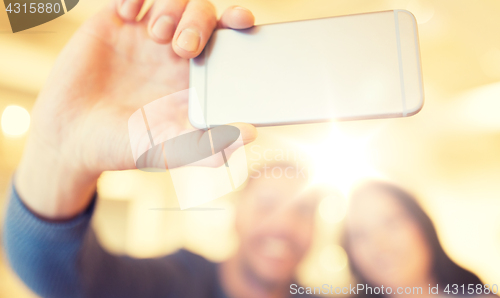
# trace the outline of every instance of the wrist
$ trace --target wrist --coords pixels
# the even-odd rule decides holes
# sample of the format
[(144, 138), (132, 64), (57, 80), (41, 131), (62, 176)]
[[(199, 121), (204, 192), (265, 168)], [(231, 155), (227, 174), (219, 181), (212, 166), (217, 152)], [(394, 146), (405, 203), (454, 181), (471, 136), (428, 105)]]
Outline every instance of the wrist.
[(19, 195), (24, 204), (34, 213), (39, 216), (51, 220), (61, 220), (73, 218), (85, 210), (91, 201), (95, 192), (99, 173), (89, 173), (79, 167), (73, 162), (64, 157), (60, 152), (53, 150), (34, 140), (29, 138), (21, 161), (14, 177), (14, 184)]

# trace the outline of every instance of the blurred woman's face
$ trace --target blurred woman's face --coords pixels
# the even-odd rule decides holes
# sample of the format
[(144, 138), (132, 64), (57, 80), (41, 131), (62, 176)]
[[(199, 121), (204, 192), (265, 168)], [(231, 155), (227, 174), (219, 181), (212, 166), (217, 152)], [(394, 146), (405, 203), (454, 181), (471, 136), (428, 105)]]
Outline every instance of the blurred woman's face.
[(348, 239), (352, 257), (352, 261), (367, 281), (375, 286), (381, 285), (395, 287), (417, 286), (432, 281), (431, 274), (432, 254), (423, 232), (416, 222), (393, 196), (380, 190), (374, 190), (360, 195), (353, 199), (349, 212), (347, 224)]

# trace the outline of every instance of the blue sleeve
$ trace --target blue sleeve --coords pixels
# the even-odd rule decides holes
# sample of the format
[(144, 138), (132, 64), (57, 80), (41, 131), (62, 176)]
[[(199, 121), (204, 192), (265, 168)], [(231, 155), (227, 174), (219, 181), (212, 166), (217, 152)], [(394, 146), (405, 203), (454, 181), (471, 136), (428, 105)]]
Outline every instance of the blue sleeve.
[(75, 263), (89, 225), (94, 206), (94, 201), (84, 213), (67, 222), (50, 222), (42, 220), (29, 211), (21, 201), (15, 189), (12, 189), (5, 219), (3, 240), (7, 257), (12, 268), (31, 289), (42, 297), (81, 297), (83, 292), (81, 281), (78, 276), (79, 272), (75, 268)]
[(218, 282), (215, 271), (215, 264), (199, 256), (183, 250), (175, 254), (156, 259), (137, 259), (125, 256), (111, 255), (100, 246), (90, 226), (90, 222), (96, 199), (80, 216), (65, 222), (49, 222), (39, 218), (26, 208), (13, 187), (5, 220), (3, 237), (6, 254), (11, 266), (24, 283), (40, 296), (53, 298), (64, 297), (104, 297), (108, 298), (151, 297), (223, 297), (224, 295), (210, 295), (217, 290)]

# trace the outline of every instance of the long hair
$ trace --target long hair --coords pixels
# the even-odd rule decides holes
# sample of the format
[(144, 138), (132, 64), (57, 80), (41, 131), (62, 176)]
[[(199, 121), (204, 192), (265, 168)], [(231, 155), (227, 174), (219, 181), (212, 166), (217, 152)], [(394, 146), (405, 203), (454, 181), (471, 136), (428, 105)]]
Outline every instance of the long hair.
[[(480, 280), (476, 275), (461, 267), (452, 260), (447, 255), (440, 244), (436, 230), (430, 218), (416, 201), (415, 197), (403, 189), (391, 183), (380, 181), (369, 181), (358, 187), (351, 195), (351, 199), (355, 199), (362, 194), (375, 190), (384, 192), (395, 198), (399, 203), (415, 221), (421, 230), (430, 248), (432, 256), (432, 271), (441, 292), (447, 284), (458, 284), (459, 286), (463, 284), (481, 284)], [(366, 278), (356, 266), (354, 262), (350, 262), (351, 271), (360, 283), (368, 284), (374, 288), (378, 285), (370, 285)], [(343, 238), (343, 244), (349, 258), (352, 259), (352, 255), (346, 231)], [(381, 295), (368, 295), (375, 296), (381, 297)]]

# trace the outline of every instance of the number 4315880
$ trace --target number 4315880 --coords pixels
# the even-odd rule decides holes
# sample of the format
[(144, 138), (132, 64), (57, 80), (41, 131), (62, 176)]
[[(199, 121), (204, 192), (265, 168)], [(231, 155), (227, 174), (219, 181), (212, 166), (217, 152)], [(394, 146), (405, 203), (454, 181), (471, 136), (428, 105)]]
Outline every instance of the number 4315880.
[(22, 4), (18, 3), (9, 3), (9, 4), (5, 10), (9, 13), (58, 13), (61, 11), (61, 7), (59, 3), (51, 4), (53, 3), (29, 3), (29, 7), (27, 3)]
[(463, 285), (454, 284), (450, 285), (448, 283), (444, 290), (445, 293), (450, 294), (455, 294), (463, 295), (467, 294), (474, 295), (472, 294), (478, 295), (485, 294), (487, 295), (492, 293), (493, 294), (498, 294), (499, 288), (497, 284), (490, 285), (488, 284), (483, 285), (481, 284), (470, 284), (466, 285), (462, 284)]

